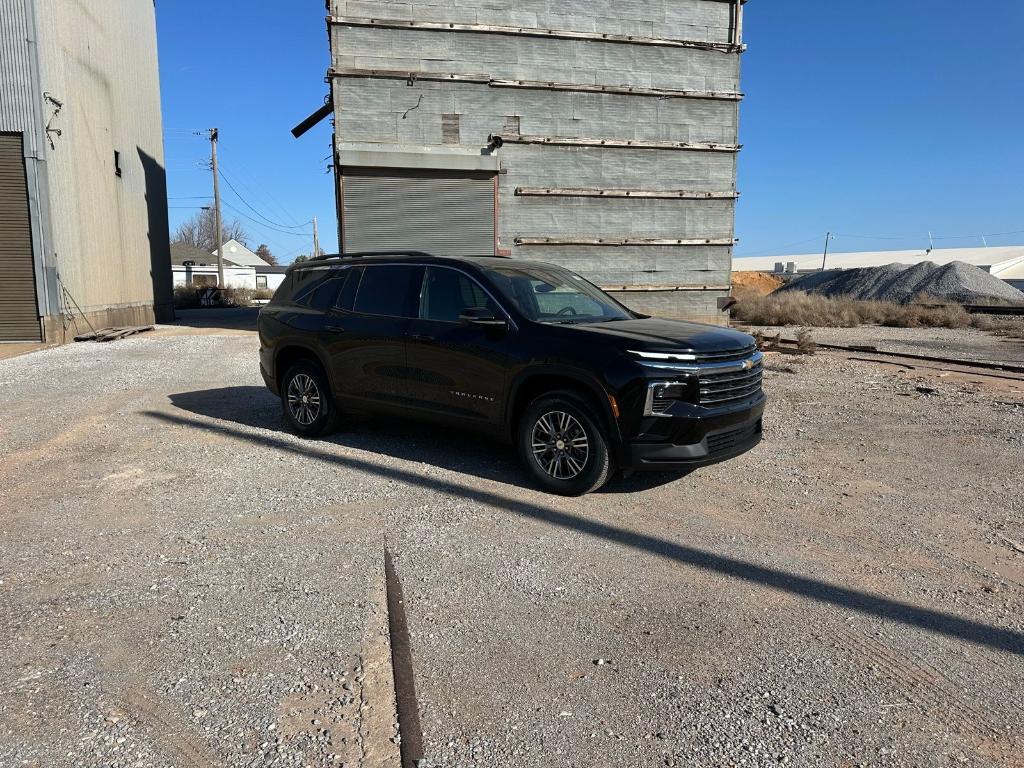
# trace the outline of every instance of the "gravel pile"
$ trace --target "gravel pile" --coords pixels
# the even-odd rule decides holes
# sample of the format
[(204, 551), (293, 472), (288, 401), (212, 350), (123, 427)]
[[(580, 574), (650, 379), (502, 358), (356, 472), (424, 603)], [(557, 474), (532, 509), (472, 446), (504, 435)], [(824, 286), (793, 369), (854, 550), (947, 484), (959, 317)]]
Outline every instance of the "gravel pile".
[(845, 297), (862, 300), (875, 300), (906, 304), (922, 296), (965, 304), (990, 302), (994, 300), (1024, 304), (1024, 293), (976, 266), (957, 261), (941, 266), (928, 261), (910, 266), (899, 264), (843, 270), (828, 270), (799, 277), (782, 287), (779, 291), (800, 291), (832, 297)]

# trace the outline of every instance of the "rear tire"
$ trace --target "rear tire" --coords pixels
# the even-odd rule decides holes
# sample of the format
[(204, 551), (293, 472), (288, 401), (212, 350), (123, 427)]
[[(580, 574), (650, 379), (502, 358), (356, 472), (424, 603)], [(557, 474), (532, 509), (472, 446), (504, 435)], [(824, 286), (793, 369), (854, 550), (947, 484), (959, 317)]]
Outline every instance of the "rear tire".
[(330, 392), (330, 387), (326, 376), (319, 364), (309, 360), (300, 360), (291, 366), (284, 375), (281, 385), (281, 397), (284, 416), (294, 431), (303, 436), (310, 437), (324, 436), (336, 430), (340, 421), (340, 416)]
[(522, 460), (532, 475), (545, 490), (559, 495), (577, 496), (592, 492), (603, 486), (614, 471), (609, 449), (609, 441), (600, 416), (595, 408), (584, 398), (570, 391), (558, 391), (537, 398), (525, 411), (518, 428), (518, 443)]

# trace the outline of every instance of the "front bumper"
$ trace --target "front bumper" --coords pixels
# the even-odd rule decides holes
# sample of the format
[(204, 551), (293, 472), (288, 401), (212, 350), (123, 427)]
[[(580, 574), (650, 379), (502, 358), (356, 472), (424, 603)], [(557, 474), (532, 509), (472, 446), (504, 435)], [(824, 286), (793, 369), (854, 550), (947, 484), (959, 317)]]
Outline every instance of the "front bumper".
[(668, 431), (663, 440), (648, 439), (631, 441), (623, 446), (623, 465), (632, 469), (667, 469), (703, 466), (731, 459), (755, 447), (762, 440), (762, 420), (766, 397), (762, 396), (742, 409), (702, 416), (697, 415), (668, 419), (661, 423)]

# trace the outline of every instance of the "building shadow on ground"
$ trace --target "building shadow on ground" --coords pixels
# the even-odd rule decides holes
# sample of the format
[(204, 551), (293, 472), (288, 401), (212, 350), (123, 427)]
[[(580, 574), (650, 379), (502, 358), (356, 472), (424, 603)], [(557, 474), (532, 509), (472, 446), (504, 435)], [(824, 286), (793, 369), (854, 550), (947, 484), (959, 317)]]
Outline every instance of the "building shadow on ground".
[[(327, 450), (313, 442), (302, 445), (278, 435), (254, 432), (204, 419), (158, 411), (146, 411), (141, 414), (164, 424), (194, 429), (201, 433), (218, 435), (245, 442), (262, 449), (272, 449), (350, 471), (365, 472), (388, 480), (434, 491), (486, 505), (514, 520), (527, 519), (592, 536), (660, 558), (832, 606), (842, 611), (848, 611), (921, 629), (934, 634), (987, 647), (999, 652), (1024, 655), (1024, 632), (992, 625), (945, 611), (913, 604), (699, 548), (679, 541), (570, 514), (556, 508), (557, 500), (542, 504), (503, 495), (490, 486), (461, 482), (417, 472), (403, 467), (383, 465), (360, 457)], [(178, 402), (205, 409), (227, 397), (238, 397), (237, 389), (258, 391), (258, 388), (230, 388), (178, 397)], [(431, 443), (441, 455), (451, 449), (434, 436)], [(271, 404), (263, 394), (256, 406), (262, 412), (269, 411)], [(250, 417), (239, 424), (269, 427)]]
[[(339, 432), (321, 439), (309, 441), (310, 447), (325, 442), (429, 465), (441, 469), (524, 487), (534, 487), (530, 477), (520, 464), (514, 447), (470, 432), (463, 432), (387, 417), (348, 417)], [(280, 432), (290, 431), (282, 415), (280, 399), (262, 386), (237, 386), (172, 394), (169, 399), (176, 408), (205, 417), (229, 421), (245, 426)], [(677, 481), (688, 472), (651, 472), (615, 476), (600, 493), (629, 493), (652, 489)]]
[(173, 325), (191, 328), (216, 329), (239, 331), (257, 331), (259, 307), (202, 307), (204, 308), (176, 309), (176, 319)]

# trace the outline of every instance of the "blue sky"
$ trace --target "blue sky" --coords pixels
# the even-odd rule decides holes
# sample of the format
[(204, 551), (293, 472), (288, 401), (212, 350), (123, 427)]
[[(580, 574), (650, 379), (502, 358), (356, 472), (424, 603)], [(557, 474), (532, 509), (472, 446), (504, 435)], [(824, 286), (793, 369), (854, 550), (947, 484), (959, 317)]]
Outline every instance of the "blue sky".
[[(983, 233), (991, 245), (1024, 243), (1024, 68), (1020, 60), (1019, 30), (1024, 26), (1024, 5), (1013, 0), (990, 0), (982, 8), (957, 0), (809, 3), (796, 0), (750, 0), (747, 6), (742, 84), (747, 97), (741, 108), (740, 199), (737, 216), (738, 256), (816, 252), (828, 229), (839, 234), (831, 249), (843, 251), (925, 248), (932, 230), (937, 247), (981, 245)], [(331, 128), (328, 120), (297, 141), (289, 129), (322, 103), (329, 60), (323, 0), (254, 0), (241, 12), (235, 3), (165, 0), (157, 4), (167, 163), (172, 227), (195, 211), (211, 188), (208, 141), (189, 132), (218, 126), (222, 169), (239, 193), (221, 184), (227, 216), (241, 218), (255, 245), (265, 241), (284, 262), (311, 249), (311, 217), (318, 216), (323, 247), (330, 252), (337, 244), (332, 177), (328, 174)], [(200, 40), (198, 29), (225, 30)]]
[[(162, 0), (156, 4), (171, 228), (209, 202), (191, 197), (212, 195), (212, 175), (208, 168), (210, 145), (206, 135), (196, 136), (190, 132), (215, 127), (220, 131), (219, 158), (222, 172), (240, 193), (221, 183), (225, 218), (238, 218), (252, 236), (251, 248), (264, 241), (283, 262), (312, 250), (312, 216), (319, 218), (322, 247), (329, 252), (337, 249), (337, 227), (332, 176), (326, 173), (331, 156), (331, 126), (328, 120), (296, 141), (289, 130), (321, 105), (328, 89), (323, 79), (330, 63), (323, 0), (256, 0), (247, 4), (193, 0)], [(221, 30), (199, 37), (198, 31)]]

